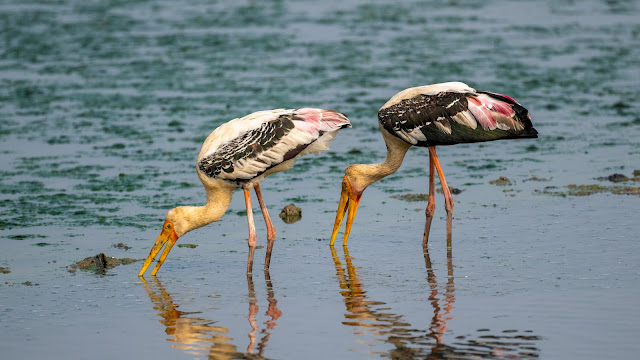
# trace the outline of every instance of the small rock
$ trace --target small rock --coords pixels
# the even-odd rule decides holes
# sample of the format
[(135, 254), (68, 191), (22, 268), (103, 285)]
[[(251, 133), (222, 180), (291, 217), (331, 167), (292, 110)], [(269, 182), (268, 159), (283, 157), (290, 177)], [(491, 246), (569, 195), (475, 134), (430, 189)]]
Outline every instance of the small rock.
[(0, 265), (0, 273), (7, 274), (9, 274), (11, 272), (10, 268), (6, 267), (1, 267)]
[(138, 261), (137, 259), (133, 259), (129, 258), (118, 259), (113, 257), (107, 257), (104, 253), (100, 253), (95, 256), (88, 257), (71, 265), (71, 270), (68, 271), (72, 273), (79, 269), (88, 271), (92, 271), (98, 274), (105, 274), (107, 270), (119, 265), (124, 265)]
[[(449, 190), (451, 194), (456, 195), (460, 194), (463, 190), (453, 187), (449, 187)], [(443, 193), (442, 187), (435, 190), (439, 193)]]
[(125, 251), (130, 249), (131, 247), (127, 245), (122, 242), (121, 242), (117, 244), (113, 244), (112, 247), (117, 248), (124, 249)]
[(498, 179), (490, 181), (490, 182), (488, 183), (493, 184), (500, 186), (512, 185), (511, 181), (506, 177), (502, 176), (501, 175)]
[(622, 174), (616, 173), (607, 177), (608, 180), (612, 182), (624, 182), (629, 180), (629, 178)]
[(283, 208), (280, 213), (279, 215), (282, 220), (286, 223), (289, 224), (294, 223), (300, 220), (302, 216), (301, 213), (301, 208), (298, 207), (292, 203)]

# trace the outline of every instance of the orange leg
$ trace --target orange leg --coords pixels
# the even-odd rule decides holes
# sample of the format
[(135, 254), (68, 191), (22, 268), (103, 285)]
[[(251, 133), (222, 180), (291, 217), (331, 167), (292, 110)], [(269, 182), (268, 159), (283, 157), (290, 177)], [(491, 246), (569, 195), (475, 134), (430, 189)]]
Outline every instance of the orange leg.
[(428, 202), (427, 207), (425, 211), (426, 217), (425, 227), (423, 237), (423, 246), (427, 246), (430, 231), (431, 223), (434, 215), (435, 209), (435, 184), (434, 165), (434, 161), (433, 157), (430, 152), (429, 159), (429, 191)]
[(445, 199), (445, 208), (447, 215), (447, 246), (450, 247), (451, 245), (452, 231), (452, 214), (454, 203), (448, 187), (442, 170), (434, 147), (429, 147), (430, 157), (433, 157), (435, 167), (437, 171), (442, 187)]
[(259, 202), (266, 225), (267, 229), (267, 247), (264, 268), (264, 270), (268, 270), (270, 265), (271, 254), (276, 236), (276, 232), (271, 221), (265, 204), (261, 193), (261, 189), (257, 183), (254, 188), (256, 194)]
[(257, 238), (253, 216), (249, 189), (244, 189), (245, 203), (247, 212), (247, 216), (249, 231), (249, 235), (248, 242), (249, 250), (247, 268), (247, 274), (252, 273), (253, 261), (255, 249), (256, 248)]

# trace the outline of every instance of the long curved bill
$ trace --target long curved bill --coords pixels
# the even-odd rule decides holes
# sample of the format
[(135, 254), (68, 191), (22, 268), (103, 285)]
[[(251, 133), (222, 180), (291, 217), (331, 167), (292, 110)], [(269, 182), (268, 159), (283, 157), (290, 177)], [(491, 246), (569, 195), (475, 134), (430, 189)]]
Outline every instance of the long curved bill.
[(347, 177), (345, 176), (342, 182), (342, 189), (337, 212), (333, 230), (331, 238), (330, 245), (333, 246), (341, 225), (343, 218), (347, 212), (347, 221), (344, 233), (343, 245), (347, 244), (348, 239), (362, 194), (356, 194), (352, 188)]
[(169, 221), (165, 221), (162, 232), (156, 241), (144, 263), (138, 275), (139, 276), (143, 276), (143, 275), (155, 257), (166, 243), (166, 246), (163, 252), (151, 274), (154, 277), (165, 260), (171, 249), (177, 241), (178, 237), (175, 232), (173, 224)]

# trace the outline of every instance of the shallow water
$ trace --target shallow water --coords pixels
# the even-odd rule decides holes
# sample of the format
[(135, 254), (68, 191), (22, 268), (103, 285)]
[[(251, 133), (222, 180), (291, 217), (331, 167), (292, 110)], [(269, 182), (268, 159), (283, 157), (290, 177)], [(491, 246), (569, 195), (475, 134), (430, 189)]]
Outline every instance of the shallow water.
[[(327, 359), (396, 358), (618, 358), (632, 358), (638, 353), (640, 281), (639, 227), (635, 215), (640, 208), (638, 195), (618, 195), (615, 186), (630, 189), (640, 186), (638, 181), (615, 183), (596, 179), (619, 172), (631, 178), (640, 167), (640, 123), (638, 97), (640, 90), (639, 5), (633, 1), (420, 1), (397, 4), (379, 1), (232, 1), (111, 1), (7, 1), (0, 4), (0, 194), (0, 268), (0, 347), (4, 358), (241, 358), (246, 357)], [(169, 207), (203, 203), (203, 192), (194, 171), (194, 161), (202, 141), (218, 124), (260, 109), (304, 106), (335, 108), (350, 115), (354, 128), (341, 131), (328, 152), (302, 158), (291, 171), (269, 177), (261, 186), (272, 217), (292, 201), (302, 208), (302, 220), (289, 225), (275, 218), (278, 233), (270, 272), (245, 276), (247, 230), (242, 196), (236, 195), (224, 219), (187, 235), (179, 241), (198, 247), (174, 248), (157, 278), (137, 279), (140, 263), (117, 267), (102, 275), (68, 269), (69, 264), (101, 252), (117, 257), (146, 258)], [(405, 87), (461, 79), (476, 88), (508, 93), (530, 109), (539, 139), (439, 147), (440, 158), (449, 184), (463, 191), (455, 197), (453, 248), (446, 252), (443, 199), (438, 201), (427, 255), (421, 247), (425, 202), (407, 202), (393, 196), (427, 192), (427, 150), (412, 148), (399, 171), (366, 190), (346, 249), (328, 247), (344, 166), (377, 161), (384, 157), (384, 145), (377, 128), (376, 111), (391, 96)], [(577, 197), (571, 185), (601, 185), (602, 192)], [(265, 243), (266, 230), (257, 212), (259, 245)], [(260, 270), (264, 249), (256, 250), (256, 268)], [(501, 176), (509, 177), (510, 185), (491, 184)], [(112, 246), (123, 241), (130, 250)]]

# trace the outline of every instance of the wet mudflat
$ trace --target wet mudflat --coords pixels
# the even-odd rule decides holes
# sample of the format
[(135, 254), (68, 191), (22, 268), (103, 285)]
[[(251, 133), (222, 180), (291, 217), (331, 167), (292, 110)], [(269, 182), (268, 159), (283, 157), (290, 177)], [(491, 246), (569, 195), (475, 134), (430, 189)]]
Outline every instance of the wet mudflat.
[[(453, 2), (309, 1), (250, 2), (110, 1), (6, 2), (0, 5), (0, 131), (0, 347), (4, 358), (268, 358), (351, 359), (374, 358), (555, 358), (633, 358), (639, 349), (640, 253), (638, 235), (640, 148), (640, 70), (638, 4), (632, 1), (492, 1)], [(96, 272), (70, 269), (77, 262), (100, 253), (119, 259), (146, 257), (169, 207), (203, 203), (203, 192), (195, 173), (195, 157), (204, 138), (219, 124), (259, 109), (304, 106), (335, 108), (348, 114), (354, 127), (341, 132), (328, 152), (302, 158), (292, 170), (268, 178), (261, 187), (278, 233), (270, 271), (245, 275), (247, 229), (243, 198), (237, 194), (223, 220), (188, 234), (178, 242), (194, 246), (175, 247), (156, 278), (138, 279), (139, 261)], [(366, 190), (346, 249), (328, 245), (345, 165), (381, 161), (386, 151), (377, 127), (376, 110), (391, 96), (405, 87), (461, 79), (476, 88), (508, 93), (528, 107), (541, 138), (438, 148), (448, 183), (461, 191), (454, 198), (453, 249), (446, 250), (444, 208), (440, 194), (427, 253), (422, 248), (428, 157), (425, 149), (411, 149), (399, 171)], [(302, 219), (287, 223), (276, 216), (290, 202), (301, 208)], [(266, 243), (266, 230), (257, 212), (259, 245)], [(260, 269), (265, 249), (256, 250), (256, 269)]]

